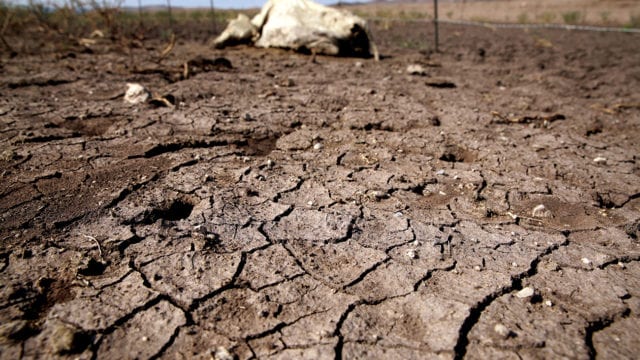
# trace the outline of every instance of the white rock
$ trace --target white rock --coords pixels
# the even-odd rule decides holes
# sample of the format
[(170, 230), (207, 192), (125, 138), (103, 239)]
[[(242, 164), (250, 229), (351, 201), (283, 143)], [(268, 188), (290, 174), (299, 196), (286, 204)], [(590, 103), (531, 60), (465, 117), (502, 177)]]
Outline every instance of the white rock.
[(416, 64), (412, 64), (408, 66), (406, 70), (410, 75), (418, 75), (422, 76), (427, 75), (426, 71), (423, 66)]
[(316, 143), (316, 145), (315, 143), (313, 147), (314, 149), (315, 150), (321, 150), (323, 148), (323, 144), (321, 143)]
[(545, 300), (545, 305), (549, 307), (552, 307), (553, 305), (552, 301), (548, 300), (546, 302)]
[(526, 298), (531, 297), (534, 295), (535, 291), (532, 287), (526, 287), (516, 293), (516, 297), (521, 298)]
[(541, 204), (535, 207), (532, 211), (532, 217), (537, 218), (548, 218), (552, 217), (552, 215), (551, 211), (546, 208), (545, 205)]
[(597, 157), (593, 159), (593, 163), (594, 162), (597, 164), (606, 164), (607, 162), (607, 158), (601, 157)]
[(417, 258), (417, 254), (415, 250), (413, 249), (409, 249), (406, 253), (407, 257), (408, 257), (412, 259), (416, 259)]
[(124, 101), (130, 104), (138, 104), (146, 102), (150, 96), (150, 92), (143, 86), (139, 84), (135, 83), (127, 83), (127, 89), (124, 97)]
[(218, 347), (215, 351), (214, 355), (214, 359), (217, 360), (233, 360), (234, 356), (230, 354), (228, 350), (226, 348), (222, 347)]
[(496, 324), (494, 327), (494, 331), (501, 336), (505, 338), (509, 337), (511, 334), (511, 332), (505, 325), (501, 324)]
[(591, 260), (585, 257), (586, 258), (582, 258), (581, 261), (582, 263), (586, 265), (590, 265), (591, 264)]

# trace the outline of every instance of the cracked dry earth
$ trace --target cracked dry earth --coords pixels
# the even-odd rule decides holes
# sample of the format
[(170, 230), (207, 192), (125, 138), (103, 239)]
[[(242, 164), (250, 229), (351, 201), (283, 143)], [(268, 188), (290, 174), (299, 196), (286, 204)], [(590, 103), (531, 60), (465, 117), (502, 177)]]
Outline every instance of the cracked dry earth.
[[(443, 27), (443, 54), (431, 54), (397, 46), (397, 38), (419, 42), (426, 37), (411, 24), (373, 27), (385, 57), (382, 61), (304, 56), (284, 51), (237, 48), (219, 51), (191, 42), (181, 43), (159, 66), (152, 61), (163, 44), (125, 50), (105, 41), (89, 53), (78, 50), (2, 59), (0, 138), (1, 143), (0, 354), (1, 358), (160, 359), (301, 358), (506, 358), (634, 358), (640, 349), (640, 172), (638, 164), (640, 125), (640, 56), (638, 35), (555, 31), (494, 30), (486, 28)], [(119, 96), (129, 81), (177, 98), (177, 107), (127, 106)], [(227, 58), (234, 67), (213, 69), (182, 80), (166, 75), (196, 55)], [(427, 74), (411, 75), (405, 71), (410, 64), (421, 64)]]

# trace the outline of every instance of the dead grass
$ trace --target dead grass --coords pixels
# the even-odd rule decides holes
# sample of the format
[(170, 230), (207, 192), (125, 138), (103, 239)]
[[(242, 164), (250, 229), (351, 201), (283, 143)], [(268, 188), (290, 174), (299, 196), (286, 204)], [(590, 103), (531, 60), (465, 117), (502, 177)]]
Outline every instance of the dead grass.
[[(582, 24), (608, 26), (620, 26), (640, 28), (640, 1), (634, 0), (538, 0), (534, 1), (510, 0), (488, 0), (484, 1), (441, 1), (439, 7), (441, 18), (451, 20), (479, 20), (489, 22), (529, 23), (553, 23)], [(405, 14), (412, 14), (421, 15), (414, 17), (429, 20), (433, 18), (433, 8), (432, 1), (416, 3), (383, 3), (360, 5), (346, 5), (342, 6), (366, 18), (387, 18), (402, 19)]]

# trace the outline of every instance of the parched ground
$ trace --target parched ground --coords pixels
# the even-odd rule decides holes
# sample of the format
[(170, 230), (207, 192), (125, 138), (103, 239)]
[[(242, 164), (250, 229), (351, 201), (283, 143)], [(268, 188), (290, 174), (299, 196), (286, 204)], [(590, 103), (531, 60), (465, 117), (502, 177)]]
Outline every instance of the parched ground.
[[(285, 51), (236, 48), (220, 51), (194, 42), (180, 42), (159, 65), (156, 60), (163, 43), (127, 48), (103, 39), (89, 51), (77, 47), (35, 55), (2, 56), (0, 88), (0, 358), (190, 359), (271, 358), (472, 358), (635, 358), (640, 350), (640, 141), (640, 34), (521, 30), (443, 26), (443, 54), (420, 51), (430, 33), (423, 23), (384, 23), (372, 27), (384, 55), (382, 61), (306, 56)], [(121, 97), (127, 82), (139, 82), (161, 95), (172, 94), (177, 106), (126, 105)], [(424, 75), (407, 74), (407, 65), (422, 65)], [(207, 65), (197, 55), (207, 59), (226, 58), (215, 63)]]

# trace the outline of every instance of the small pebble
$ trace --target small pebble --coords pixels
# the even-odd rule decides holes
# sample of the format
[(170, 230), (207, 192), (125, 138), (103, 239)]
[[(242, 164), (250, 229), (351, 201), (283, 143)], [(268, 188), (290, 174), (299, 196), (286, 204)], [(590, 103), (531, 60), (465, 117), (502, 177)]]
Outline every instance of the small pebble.
[(417, 258), (417, 254), (415, 250), (413, 249), (409, 249), (406, 253), (407, 256), (412, 259), (416, 259)]
[(531, 297), (533, 296), (535, 291), (534, 290), (532, 287), (526, 287), (516, 293), (516, 297), (521, 298), (526, 298)]
[(214, 359), (217, 360), (232, 360), (235, 358), (234, 357), (226, 348), (222, 347), (218, 347), (215, 351), (214, 355)]
[(313, 146), (314, 150), (319, 150), (323, 149), (323, 144), (319, 143), (317, 143)]
[(603, 157), (597, 157), (593, 159), (593, 163), (594, 162), (597, 164), (605, 164), (607, 163), (607, 159)]
[(274, 161), (270, 159), (268, 159), (266, 164), (268, 168), (269, 167), (270, 168), (274, 166)]
[(418, 75), (423, 76), (427, 75), (426, 71), (423, 66), (416, 64), (411, 64), (413, 65), (409, 65), (406, 70), (410, 75)]
[(509, 337), (511, 334), (511, 332), (505, 325), (501, 324), (496, 324), (494, 327), (494, 331), (499, 335), (505, 338)]
[(550, 307), (554, 306), (553, 305), (552, 301), (548, 300), (546, 300), (545, 303), (546, 306)]
[(441, 169), (442, 170), (438, 170), (436, 173), (436, 175), (445, 176), (446, 174), (445, 170)]
[(617, 266), (622, 269), (625, 269), (626, 267), (626, 265), (624, 263), (620, 262), (618, 262)]
[(146, 102), (150, 96), (150, 92), (143, 86), (139, 84), (135, 83), (127, 83), (127, 89), (124, 96), (124, 102), (131, 104), (138, 104)]
[(587, 265), (591, 264), (591, 260), (587, 258), (582, 258), (581, 260), (583, 264)]
[(482, 270), (481, 266), (477, 265), (475, 267), (474, 265), (474, 270), (476, 271), (480, 271)]

